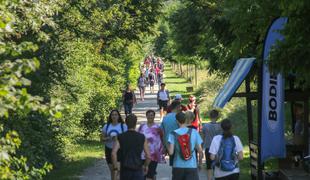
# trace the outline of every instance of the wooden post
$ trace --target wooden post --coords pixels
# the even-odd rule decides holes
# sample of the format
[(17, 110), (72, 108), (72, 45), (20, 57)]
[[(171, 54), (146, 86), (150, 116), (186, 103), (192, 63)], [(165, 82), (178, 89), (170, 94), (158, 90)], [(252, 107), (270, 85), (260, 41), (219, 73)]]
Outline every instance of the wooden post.
[(189, 64), (187, 64), (187, 77), (186, 77), (188, 80), (189, 76)]
[(182, 64), (180, 62), (180, 75), (182, 76), (183, 75)]
[(195, 87), (197, 88), (198, 87), (197, 74), (198, 73), (197, 70), (197, 65), (195, 63)]
[(257, 178), (258, 180), (262, 180), (263, 178), (263, 171), (264, 165), (262, 161), (261, 160), (261, 135), (262, 117), (262, 93), (263, 89), (262, 84), (263, 79), (262, 77), (263, 69), (263, 65), (261, 62), (258, 67), (258, 103), (257, 102), (258, 108), (258, 121), (257, 125), (258, 125), (257, 133), (258, 157), (258, 161)]
[(192, 64), (191, 66), (191, 82), (193, 85), (194, 81), (194, 69)]
[(308, 139), (309, 135), (308, 137), (309, 132), (308, 128), (309, 116), (309, 97), (308, 95), (306, 99), (305, 97), (304, 103), (304, 107), (303, 122), (304, 131), (303, 134), (303, 143), (307, 145), (305, 147), (304, 150), (304, 155), (308, 155), (309, 153), (309, 146), (306, 144), (308, 144)]
[[(248, 135), (249, 143), (250, 143), (254, 140), (253, 137), (253, 125), (252, 110), (252, 106), (250, 97), (246, 97), (247, 114), (248, 124)], [(248, 74), (248, 78), (247, 76), (245, 83), (246, 87), (246, 93), (250, 93), (251, 92), (250, 85), (250, 77)]]

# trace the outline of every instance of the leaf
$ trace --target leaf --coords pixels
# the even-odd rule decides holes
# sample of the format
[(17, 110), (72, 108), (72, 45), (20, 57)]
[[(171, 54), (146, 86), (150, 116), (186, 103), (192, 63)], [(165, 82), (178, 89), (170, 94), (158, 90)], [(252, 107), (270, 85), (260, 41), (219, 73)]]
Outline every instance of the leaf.
[(3, 89), (1, 90), (0, 91), (0, 96), (6, 96), (8, 93), (8, 91)]
[(62, 118), (62, 113), (60, 112), (56, 112), (54, 115), (55, 118), (58, 119)]

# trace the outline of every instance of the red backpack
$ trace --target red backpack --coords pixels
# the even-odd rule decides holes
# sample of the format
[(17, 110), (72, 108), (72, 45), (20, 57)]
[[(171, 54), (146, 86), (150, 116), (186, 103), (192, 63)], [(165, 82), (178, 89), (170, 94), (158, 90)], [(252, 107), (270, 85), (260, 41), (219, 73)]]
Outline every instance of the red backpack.
[(178, 145), (176, 149), (180, 152), (181, 156), (184, 160), (188, 160), (192, 158), (192, 154), (191, 145), (190, 137), (192, 130), (192, 128), (188, 128), (188, 132), (183, 135), (178, 135), (174, 130), (173, 133), (175, 136), (177, 140), (179, 145)]

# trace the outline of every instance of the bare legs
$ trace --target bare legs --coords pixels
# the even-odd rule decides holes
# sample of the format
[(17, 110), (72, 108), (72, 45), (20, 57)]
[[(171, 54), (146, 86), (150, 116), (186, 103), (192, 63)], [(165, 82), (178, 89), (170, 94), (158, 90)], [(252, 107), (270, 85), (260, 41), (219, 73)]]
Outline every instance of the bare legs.
[(145, 87), (139, 87), (140, 95), (141, 101), (144, 101)]

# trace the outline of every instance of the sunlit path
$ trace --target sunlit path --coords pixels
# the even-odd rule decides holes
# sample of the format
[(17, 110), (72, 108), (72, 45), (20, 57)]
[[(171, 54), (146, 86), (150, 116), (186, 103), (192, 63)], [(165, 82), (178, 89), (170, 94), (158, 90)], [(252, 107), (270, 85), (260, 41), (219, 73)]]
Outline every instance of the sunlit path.
[[(158, 108), (157, 103), (157, 95), (158, 87), (156, 84), (154, 87), (154, 93), (150, 93), (150, 91), (149, 87), (146, 87), (145, 96), (144, 101), (141, 101), (138, 88), (136, 88), (135, 92), (137, 100), (137, 104), (133, 107), (133, 113), (137, 115), (138, 119), (138, 124), (137, 128), (138, 128), (140, 124), (146, 122), (145, 112), (150, 109), (155, 110), (156, 114), (155, 118), (155, 122), (159, 124), (161, 122)], [(110, 173), (105, 159), (104, 159), (97, 161), (93, 166), (85, 170), (83, 174), (79, 177), (82, 180), (110, 180)], [(158, 164), (157, 171), (157, 180), (170, 180), (172, 177), (172, 169), (167, 163), (165, 164)], [(206, 170), (202, 169), (199, 174), (200, 179), (206, 180), (207, 179), (206, 174)], [(125, 117), (123, 109), (122, 109), (121, 113), (123, 117)], [(168, 163), (168, 157), (166, 157)]]

